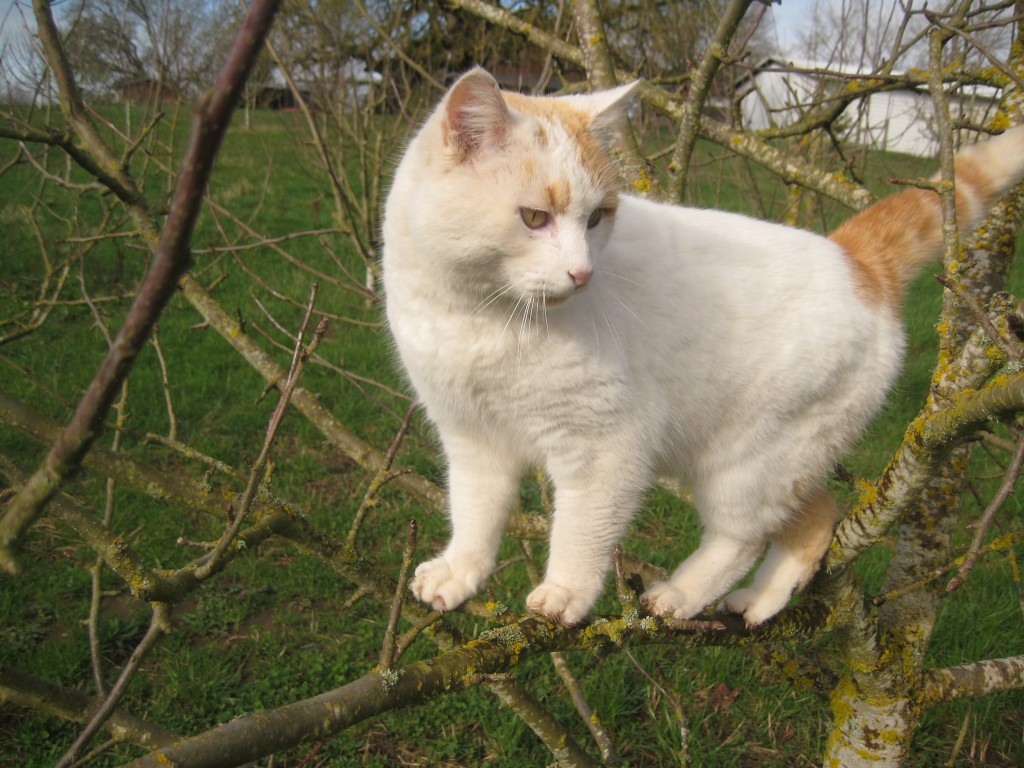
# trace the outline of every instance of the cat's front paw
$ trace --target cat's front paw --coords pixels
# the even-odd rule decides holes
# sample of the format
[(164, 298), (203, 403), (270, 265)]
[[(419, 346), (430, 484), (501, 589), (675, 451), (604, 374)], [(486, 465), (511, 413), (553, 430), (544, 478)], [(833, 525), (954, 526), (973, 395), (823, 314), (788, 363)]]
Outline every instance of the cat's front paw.
[(677, 588), (669, 582), (655, 582), (641, 597), (641, 601), (644, 606), (651, 614), (656, 616), (689, 619), (699, 613), (706, 606), (698, 599)]
[(544, 582), (533, 590), (527, 597), (526, 606), (531, 613), (542, 616), (550, 621), (570, 628), (575, 626), (586, 617), (594, 601), (561, 585)]
[(735, 590), (726, 597), (723, 602), (723, 607), (733, 613), (742, 614), (748, 627), (754, 627), (763, 623), (772, 617), (786, 606), (789, 597), (788, 593), (783, 595), (774, 595), (768, 592), (759, 592), (752, 588), (748, 587)]
[(465, 557), (451, 557), (443, 555), (417, 566), (410, 588), (416, 598), (437, 610), (446, 611), (456, 608), (477, 592), (480, 586), (489, 574), (490, 568), (473, 558)]

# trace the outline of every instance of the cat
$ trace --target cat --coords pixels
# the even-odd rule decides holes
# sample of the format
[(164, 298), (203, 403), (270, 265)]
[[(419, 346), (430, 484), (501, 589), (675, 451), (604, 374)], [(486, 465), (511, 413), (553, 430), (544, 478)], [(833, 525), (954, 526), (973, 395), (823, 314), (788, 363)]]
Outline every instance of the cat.
[[(901, 291), (920, 265), (939, 256), (942, 243), (938, 196), (912, 188), (862, 211), (829, 237), (731, 213), (671, 206), (622, 193), (609, 154), (633, 102), (636, 84), (580, 95), (536, 97), (501, 91), (493, 77), (478, 67), (459, 78), (405, 149), (385, 205), (382, 264), (387, 320), (405, 371), (441, 439), (447, 463), (452, 538), (439, 556), (418, 566), (410, 587), (416, 598), (440, 610), (454, 609), (475, 593), (494, 569), (499, 542), (525, 470), (540, 465), (554, 485), (554, 507), (546, 576), (525, 600), (528, 611), (569, 627), (584, 621), (602, 590), (613, 554), (654, 475), (674, 476), (690, 488), (704, 528), (699, 547), (663, 582), (650, 585), (641, 600), (652, 614), (687, 619), (720, 602), (755, 626), (774, 616), (817, 570), (840, 513), (821, 480), (880, 408), (900, 369), (905, 345), (900, 316)], [(965, 228), (976, 224), (992, 201), (1024, 173), (1024, 133), (1018, 128), (963, 152), (957, 162), (958, 217)], [(751, 585), (726, 595), (768, 549)]]

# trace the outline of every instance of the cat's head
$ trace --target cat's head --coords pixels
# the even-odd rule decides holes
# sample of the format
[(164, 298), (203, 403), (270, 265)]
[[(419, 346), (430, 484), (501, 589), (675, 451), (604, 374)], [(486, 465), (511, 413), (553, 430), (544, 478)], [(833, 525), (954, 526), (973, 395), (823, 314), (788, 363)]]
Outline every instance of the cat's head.
[(549, 307), (564, 302), (591, 281), (614, 222), (618, 203), (619, 180), (607, 153), (620, 133), (636, 84), (597, 93), (556, 97), (533, 97), (501, 91), (493, 77), (480, 68), (461, 77), (450, 89), (423, 131), (430, 132), (429, 159), (420, 174), (434, 218), (423, 228), (455, 284), (483, 299)]

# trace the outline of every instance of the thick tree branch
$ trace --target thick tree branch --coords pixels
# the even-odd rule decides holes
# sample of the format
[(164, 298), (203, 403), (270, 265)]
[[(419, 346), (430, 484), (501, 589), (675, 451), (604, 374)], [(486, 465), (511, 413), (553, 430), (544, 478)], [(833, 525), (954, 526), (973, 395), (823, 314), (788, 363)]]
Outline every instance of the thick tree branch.
[[(102, 699), (89, 697), (77, 690), (61, 686), (39, 677), (18, 670), (10, 666), (0, 664), (0, 702), (5, 702), (47, 713), (73, 722), (84, 723), (90, 721), (102, 703)], [(180, 737), (158, 725), (124, 712), (115, 712), (103, 723), (103, 728), (115, 739), (147, 748), (163, 747), (175, 743)]]
[(928, 670), (924, 676), (921, 693), (921, 703), (926, 706), (952, 701), (962, 698), (987, 695), (1003, 691), (1024, 689), (1024, 655), (1006, 658), (988, 660), (965, 664), (949, 668)]
[(598, 620), (586, 627), (571, 630), (531, 618), (484, 633), (478, 638), (432, 659), (381, 672), (373, 672), (342, 687), (310, 699), (252, 715), (240, 717), (200, 735), (159, 750), (129, 764), (128, 768), (151, 768), (172, 764), (187, 768), (223, 768), (241, 764), (303, 741), (326, 738), (370, 717), (398, 708), (417, 705), (436, 697), (486, 682), (489, 676), (511, 669), (528, 657), (555, 650), (594, 649), (610, 643), (615, 648), (630, 644), (671, 643), (693, 648), (725, 635), (707, 623), (635, 617), (631, 619)]
[[(950, 447), (990, 421), (1007, 418), (1024, 409), (1024, 379), (1021, 374), (1008, 374), (995, 377), (978, 389), (967, 388), (951, 400), (948, 407), (936, 412), (923, 412), (909, 425), (899, 449), (877, 480), (864, 487), (858, 502), (850, 513), (839, 525), (825, 562), (828, 569), (849, 563), (867, 548), (881, 539), (892, 524), (902, 516), (927, 484)], [(1000, 358), (996, 351), (978, 358), (988, 361), (988, 369), (968, 369), (972, 380), (985, 379)]]

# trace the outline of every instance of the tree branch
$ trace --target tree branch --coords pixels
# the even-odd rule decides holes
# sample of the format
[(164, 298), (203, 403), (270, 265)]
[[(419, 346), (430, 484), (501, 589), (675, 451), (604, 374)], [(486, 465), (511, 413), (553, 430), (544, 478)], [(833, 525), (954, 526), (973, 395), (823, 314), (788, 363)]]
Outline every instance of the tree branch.
[(669, 167), (673, 177), (669, 195), (673, 202), (682, 202), (688, 177), (690, 161), (699, 133), (699, 128), (704, 107), (713, 79), (728, 53), (728, 49), (743, 17), (754, 0), (730, 0), (723, 13), (713, 38), (704, 53), (696, 71), (693, 75), (677, 133), (677, 137)]
[(963, 698), (980, 696), (1010, 690), (1019, 690), (1024, 688), (1024, 655), (1006, 658), (985, 660), (942, 669), (935, 669), (927, 671), (922, 682), (921, 703), (926, 706), (952, 701)]
[[(5, 702), (47, 713), (60, 718), (74, 722), (85, 723), (91, 720), (102, 703), (102, 699), (89, 697), (77, 690), (64, 687), (0, 663), (0, 702)], [(178, 735), (160, 726), (123, 712), (114, 712), (103, 724), (103, 728), (117, 740), (152, 749), (170, 745), (181, 739)]]
[[(67, 477), (76, 469), (102, 430), (103, 420), (150, 331), (191, 261), (189, 244), (212, 167), (242, 89), (276, 13), (280, 0), (254, 0), (228, 59), (213, 88), (199, 105), (188, 149), (154, 259), (105, 360), (77, 406), (74, 416), (52, 446), (46, 458), (13, 500), (0, 523), (0, 566), (12, 574), (19, 569), (12, 549), (20, 534), (37, 518), (46, 502), (56, 494)], [(95, 128), (81, 112), (81, 101), (46, 1), (34, 0), (41, 33), (64, 98), (62, 103), (70, 112), (74, 124), (88, 142)]]

